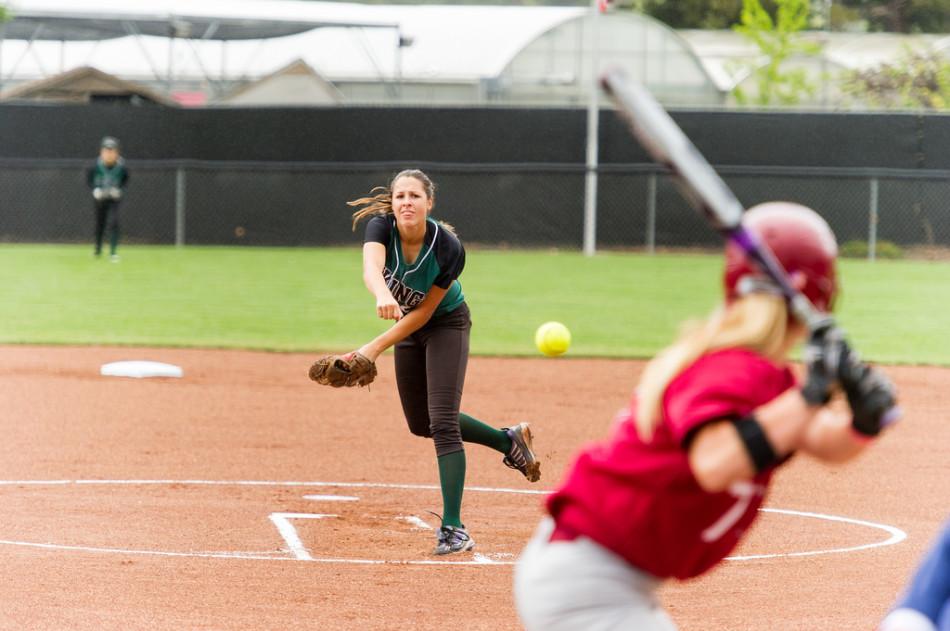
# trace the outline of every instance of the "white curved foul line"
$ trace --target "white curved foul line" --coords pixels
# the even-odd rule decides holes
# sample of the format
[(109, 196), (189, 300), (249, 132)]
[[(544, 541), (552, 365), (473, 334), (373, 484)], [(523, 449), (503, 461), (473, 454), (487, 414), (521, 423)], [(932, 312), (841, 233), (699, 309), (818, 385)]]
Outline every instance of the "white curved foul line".
[[(418, 560), (395, 561), (387, 560), (310, 557), (301, 543), (304, 555), (298, 550), (290, 550), (291, 557), (285, 552), (270, 553), (240, 552), (180, 552), (113, 548), (4, 540), (0, 540), (0, 545), (7, 545), (45, 549), (161, 556), (280, 561), (301, 561), (363, 565), (422, 565), (445, 566), (488, 565), (513, 565), (514, 561), (498, 561), (481, 554), (475, 554), (472, 561)], [(69, 479), (63, 480), (0, 480), (0, 486), (127, 485), (252, 486), (366, 488), (413, 490), (439, 490), (437, 485), (351, 482), (299, 481), (232, 481), (160, 479), (126, 480)], [(772, 508), (759, 508), (763, 512), (792, 515), (852, 524), (885, 531), (891, 536), (885, 541), (834, 549), (725, 557), (729, 561), (740, 561), (787, 557), (798, 557), (851, 552), (894, 545), (908, 538), (905, 532), (895, 527), (863, 520), (811, 512)], [(551, 491), (484, 487), (465, 487), (466, 491), (543, 495)]]
[(748, 555), (725, 557), (730, 561), (740, 561), (787, 557), (796, 557), (813, 556), (826, 554), (852, 552), (872, 548), (889, 546), (902, 542), (907, 538), (907, 534), (902, 530), (892, 526), (861, 520), (818, 513), (799, 511), (786, 509), (760, 508), (759, 511), (774, 513), (808, 517), (852, 524), (882, 530), (889, 533), (890, 537), (884, 541), (848, 547), (823, 550), (768, 554)]

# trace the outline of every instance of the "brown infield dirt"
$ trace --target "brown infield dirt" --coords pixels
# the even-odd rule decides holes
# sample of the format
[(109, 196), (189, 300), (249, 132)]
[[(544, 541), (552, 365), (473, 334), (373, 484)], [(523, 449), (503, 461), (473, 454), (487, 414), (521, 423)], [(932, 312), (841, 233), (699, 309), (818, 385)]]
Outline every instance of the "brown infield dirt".
[[(40, 630), (219, 629), (519, 629), (511, 592), (512, 563), (540, 517), (543, 492), (554, 487), (578, 446), (605, 435), (614, 413), (624, 405), (643, 363), (617, 360), (472, 358), (462, 409), (496, 426), (530, 420), (542, 466), (542, 481), (534, 485), (503, 465), (499, 454), (476, 445), (468, 448), (468, 480), (462, 516), (477, 542), (476, 551), (448, 559), (432, 557), (434, 512), (441, 507), (433, 445), (407, 433), (393, 381), (391, 354), (381, 358), (379, 379), (368, 389), (335, 390), (314, 385), (306, 377), (313, 355), (170, 349), (11, 346), (0, 348), (0, 481), (0, 563), (0, 628)], [(808, 513), (765, 512), (735, 555), (775, 555), (753, 560), (729, 560), (701, 579), (663, 586), (660, 598), (682, 630), (872, 630), (892, 602), (950, 510), (950, 370), (903, 366), (888, 369), (899, 387), (905, 419), (856, 461), (834, 468), (799, 455), (776, 476), (766, 507)], [(182, 379), (136, 379), (99, 376), (101, 364), (131, 358), (174, 363), (185, 369)], [(883, 546), (893, 535), (881, 525), (906, 531), (906, 540)], [(869, 523), (830, 520), (837, 516)], [(862, 550), (832, 551), (875, 544)]]

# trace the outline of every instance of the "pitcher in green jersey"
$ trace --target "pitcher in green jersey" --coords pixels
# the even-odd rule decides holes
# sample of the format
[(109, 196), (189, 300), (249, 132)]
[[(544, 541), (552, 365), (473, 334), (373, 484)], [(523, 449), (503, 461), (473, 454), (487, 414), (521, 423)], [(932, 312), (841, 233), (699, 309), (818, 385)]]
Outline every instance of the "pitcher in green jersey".
[(532, 449), (532, 434), (526, 422), (499, 430), (459, 411), (469, 351), (470, 314), (458, 279), (465, 265), (465, 251), (452, 226), (430, 217), (435, 201), (435, 185), (421, 170), (410, 169), (398, 173), (387, 187), (377, 187), (367, 196), (347, 203), (359, 209), (352, 215), (354, 232), (359, 221), (367, 218), (363, 249), (363, 281), (375, 300), (377, 317), (396, 321), (390, 328), (358, 350), (373, 361), (388, 348), (395, 345), (395, 376), (402, 406), (411, 434), (433, 439), (437, 457), (443, 503), (442, 524), (438, 532), (435, 554), (448, 554), (470, 550), (475, 544), (460, 517), (466, 465), (464, 442), (483, 444), (504, 454), (503, 462), (535, 483), (540, 477), (539, 462)]

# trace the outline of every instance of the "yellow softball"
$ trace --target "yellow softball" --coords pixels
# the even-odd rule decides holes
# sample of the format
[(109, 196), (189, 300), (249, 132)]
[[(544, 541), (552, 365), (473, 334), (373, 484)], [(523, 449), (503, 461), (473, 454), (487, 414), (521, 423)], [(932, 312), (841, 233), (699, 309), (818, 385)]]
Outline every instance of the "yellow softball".
[(538, 328), (535, 334), (535, 343), (539, 351), (546, 356), (555, 356), (560, 355), (567, 351), (571, 342), (571, 335), (569, 330), (564, 324), (555, 321), (551, 321), (543, 324)]

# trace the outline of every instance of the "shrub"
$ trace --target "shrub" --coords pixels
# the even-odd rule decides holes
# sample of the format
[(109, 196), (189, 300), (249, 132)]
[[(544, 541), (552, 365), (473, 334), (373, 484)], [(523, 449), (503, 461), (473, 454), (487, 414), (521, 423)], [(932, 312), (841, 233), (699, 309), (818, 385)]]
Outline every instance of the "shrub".
[[(868, 242), (861, 240), (850, 240), (840, 245), (839, 250), (839, 255), (848, 258), (868, 258)], [(876, 242), (875, 253), (876, 258), (889, 259), (898, 259), (903, 258), (904, 254), (902, 248), (893, 242), (882, 240)]]

